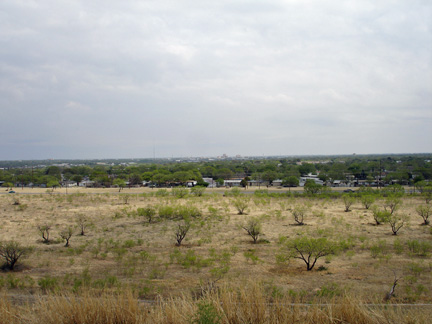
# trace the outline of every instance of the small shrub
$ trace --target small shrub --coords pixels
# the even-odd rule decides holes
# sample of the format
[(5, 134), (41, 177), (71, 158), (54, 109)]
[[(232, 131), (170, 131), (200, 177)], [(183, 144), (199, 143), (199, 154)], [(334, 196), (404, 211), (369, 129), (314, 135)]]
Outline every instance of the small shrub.
[(69, 245), (69, 241), (73, 234), (73, 230), (70, 226), (60, 232), (60, 237), (64, 240), (66, 241), (65, 246), (66, 247), (70, 246)]
[(216, 307), (210, 302), (204, 301), (202, 301), (197, 304), (198, 308), (198, 309), (194, 316), (193, 317), (191, 322), (194, 324), (217, 324), (222, 323), (222, 318), (217, 311)]
[(10, 270), (14, 270), (14, 268), (18, 261), (23, 258), (30, 254), (32, 251), (32, 249), (28, 247), (22, 247), (18, 242), (14, 241), (10, 241), (5, 243), (0, 242), (0, 257), (4, 259), (5, 263), (5, 267)]
[(43, 241), (43, 243), (49, 243), (49, 232), (51, 228), (51, 226), (47, 224), (43, 225), (38, 225), (37, 227), (42, 237)]
[(175, 230), (175, 232), (176, 244), (178, 246), (180, 246), (183, 240), (187, 234), (190, 228), (190, 224), (189, 222), (185, 222), (181, 224), (178, 224)]
[(307, 206), (303, 205), (298, 205), (293, 208), (292, 212), (295, 222), (299, 225), (305, 225), (304, 220), (304, 218), (308, 210), (309, 210)]
[(372, 209), (373, 215), (373, 217), (376, 223), (376, 225), (380, 225), (383, 223), (387, 222), (387, 221), (391, 214), (391, 212), (386, 210), (381, 210), (377, 207), (375, 205)]
[(149, 206), (142, 208), (138, 208), (137, 211), (138, 216), (141, 216), (146, 218), (149, 223), (151, 223), (154, 218), (154, 217), (156, 214), (156, 210), (155, 208), (151, 206)]
[(349, 212), (351, 207), (355, 202), (355, 197), (349, 196), (351, 195), (345, 195), (343, 196), (343, 200), (345, 207), (345, 212)]
[(234, 206), (237, 210), (239, 215), (245, 214), (245, 212), (249, 204), (249, 198), (243, 197), (237, 197), (233, 200), (233, 204)]
[(187, 188), (181, 187), (177, 187), (172, 189), (171, 194), (175, 197), (180, 199), (183, 198), (187, 197), (189, 194), (189, 190)]
[(155, 194), (156, 197), (167, 197), (169, 194), (168, 190), (164, 189), (158, 189)]
[(83, 215), (78, 215), (76, 219), (76, 221), (80, 230), (80, 235), (83, 236), (85, 235), (85, 231), (88, 224), (88, 219)]
[(256, 244), (259, 237), (262, 233), (262, 225), (260, 219), (256, 218), (250, 218), (247, 223), (243, 228), (248, 234), (248, 235), (252, 237), (254, 245), (255, 244)]
[(419, 216), (422, 217), (423, 221), (423, 225), (427, 225), (430, 223), (429, 218), (432, 213), (432, 209), (431, 205), (427, 204), (429, 205), (423, 205), (417, 206), (416, 211)]
[(202, 186), (195, 186), (191, 188), (191, 194), (198, 197), (204, 196), (203, 195), (206, 189), (206, 187)]
[(375, 201), (375, 197), (369, 194), (365, 194), (367, 195), (362, 195), (362, 197), (360, 199), (361, 202), (365, 208), (365, 209), (369, 209)]
[(58, 287), (58, 279), (54, 277), (46, 276), (38, 280), (38, 284), (41, 289), (45, 292), (51, 291), (55, 291)]

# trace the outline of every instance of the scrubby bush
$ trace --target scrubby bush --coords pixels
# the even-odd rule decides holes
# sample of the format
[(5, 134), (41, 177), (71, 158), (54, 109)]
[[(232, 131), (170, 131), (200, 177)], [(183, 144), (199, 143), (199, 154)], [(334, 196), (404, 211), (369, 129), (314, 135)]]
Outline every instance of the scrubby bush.
[(365, 194), (367, 195), (362, 195), (360, 199), (361, 202), (365, 208), (365, 209), (369, 209), (375, 201), (375, 197), (374, 196), (370, 194)]
[(85, 235), (86, 228), (88, 224), (88, 219), (83, 215), (78, 215), (76, 219), (76, 221), (80, 230), (80, 235), (83, 236)]
[(138, 208), (137, 211), (138, 216), (140, 216), (145, 217), (148, 221), (150, 224), (154, 218), (154, 217), (156, 214), (156, 209), (152, 206), (148, 206), (143, 208)]
[(427, 205), (429, 204), (425, 205), (421, 205), (417, 206), (416, 211), (419, 216), (422, 217), (423, 221), (423, 225), (427, 225), (430, 223), (429, 218), (432, 213), (432, 209), (431, 205)]
[(191, 194), (198, 197), (204, 196), (203, 195), (206, 189), (206, 187), (202, 186), (195, 186), (191, 188)]
[(175, 234), (176, 242), (177, 242), (176, 245), (179, 246), (180, 246), (183, 240), (187, 234), (191, 226), (189, 222), (185, 222), (181, 224), (179, 224), (177, 225), (174, 233)]
[(249, 219), (245, 226), (243, 226), (243, 229), (252, 237), (254, 245), (255, 244), (256, 244), (260, 235), (262, 234), (262, 224), (260, 219), (255, 217), (250, 219)]
[(39, 231), (42, 237), (43, 241), (43, 243), (49, 243), (49, 234), (51, 227), (51, 225), (45, 224), (43, 225), (38, 225), (37, 228)]
[(373, 217), (376, 223), (376, 225), (379, 225), (384, 223), (387, 222), (387, 221), (391, 214), (391, 212), (386, 210), (380, 210), (377, 206), (373, 206), (372, 210), (373, 214)]
[(331, 241), (324, 237), (316, 238), (310, 238), (306, 236), (301, 237), (292, 239), (287, 239), (283, 238), (280, 242), (284, 244), (288, 251), (288, 255), (290, 258), (294, 258), (302, 260), (306, 265), (307, 271), (311, 271), (314, 267), (318, 259), (325, 256), (331, 255), (336, 253), (338, 249), (338, 243)]
[(73, 228), (69, 226), (60, 232), (60, 237), (64, 240), (66, 241), (65, 246), (66, 247), (70, 246), (69, 245), (69, 241), (73, 234)]
[(343, 200), (345, 207), (345, 212), (349, 212), (351, 207), (355, 202), (356, 201), (355, 197), (349, 195), (345, 195), (343, 196)]
[(245, 197), (236, 197), (236, 198), (232, 200), (232, 202), (234, 206), (237, 210), (239, 215), (245, 214), (245, 212), (249, 204), (249, 198)]
[(387, 219), (388, 224), (391, 226), (391, 229), (393, 233), (393, 235), (397, 235), (398, 231), (405, 225), (408, 220), (408, 217), (395, 214), (391, 214)]
[(183, 198), (187, 197), (189, 194), (189, 190), (187, 188), (181, 187), (177, 187), (172, 189), (171, 194), (175, 197), (180, 199)]
[(304, 218), (306, 214), (309, 209), (308, 206), (304, 205), (298, 205), (293, 208), (292, 212), (295, 222), (299, 225), (305, 225), (304, 220)]
[(26, 256), (31, 253), (32, 249), (28, 247), (21, 246), (18, 242), (14, 241), (10, 241), (8, 242), (0, 242), (0, 257), (4, 259), (5, 263), (5, 267), (10, 270), (14, 270), (14, 268), (18, 261)]

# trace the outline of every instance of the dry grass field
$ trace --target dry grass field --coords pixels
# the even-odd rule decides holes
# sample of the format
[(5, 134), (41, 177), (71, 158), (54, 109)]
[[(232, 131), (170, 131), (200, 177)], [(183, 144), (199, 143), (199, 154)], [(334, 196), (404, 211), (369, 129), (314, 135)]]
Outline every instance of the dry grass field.
[[(416, 207), (425, 203), (424, 199), (414, 196), (404, 197), (397, 214), (407, 217), (406, 224), (393, 236), (389, 224), (375, 225), (371, 209), (365, 209), (358, 199), (347, 213), (342, 198), (271, 197), (267, 195), (241, 195), (248, 205), (244, 214), (239, 214), (234, 202), (238, 198), (224, 195), (216, 190), (206, 190), (203, 196), (189, 196), (181, 198), (171, 195), (171, 190), (145, 189), (125, 189), (120, 193), (115, 189), (68, 189), (67, 195), (63, 189), (48, 193), (44, 190), (17, 189), (17, 194), (0, 194), (0, 242), (17, 241), (23, 246), (32, 247), (32, 251), (27, 257), (20, 259), (14, 271), (0, 270), (0, 287), (5, 295), (14, 296), (37, 294), (123, 293), (127, 290), (140, 299), (149, 300), (190, 296), (196, 298), (215, 292), (217, 288), (230, 287), (246, 289), (257, 285), (268, 301), (282, 299), (298, 303), (330, 301), (336, 298), (353, 298), (364, 303), (381, 303), (397, 278), (398, 282), (390, 303), (432, 303), (432, 234), (430, 226), (421, 225), (423, 219), (416, 213)], [(306, 264), (302, 260), (285, 257), (289, 254), (283, 240), (302, 237), (324, 237), (333, 242), (337, 242), (338, 250), (335, 254), (321, 257), (312, 271), (306, 271)], [(243, 228), (252, 217), (260, 220), (263, 232), (256, 245)], [(176, 247), (175, 231), (184, 221), (181, 217), (187, 217), (191, 226), (181, 245)], [(305, 226), (296, 225), (292, 213), (296, 206), (306, 206)], [(156, 214), (150, 223), (145, 216), (140, 216), (139, 208), (154, 207)], [(69, 227), (74, 229), (67, 248), (59, 234)], [(49, 243), (44, 243), (39, 228), (49, 226)], [(417, 311), (419, 315), (430, 314), (431, 306)], [(80, 235), (79, 218), (85, 227), (85, 235)], [(383, 206), (385, 199), (376, 200), (374, 205)]]

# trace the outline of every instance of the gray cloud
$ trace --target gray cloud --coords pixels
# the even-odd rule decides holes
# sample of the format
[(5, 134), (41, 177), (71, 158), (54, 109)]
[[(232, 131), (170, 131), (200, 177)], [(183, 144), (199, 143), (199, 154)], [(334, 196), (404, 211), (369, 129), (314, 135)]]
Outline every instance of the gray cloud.
[(161, 1), (157, 2), (127, 1), (15, 1), (0, 3), (0, 111), (2, 118), (0, 133), (0, 159), (38, 158), (152, 157), (154, 144), (158, 156), (219, 155), (223, 153), (249, 155), (272, 154), (322, 154), (384, 152), (430, 152), (432, 133), (432, 6), (429, 1), (273, 1), (267, 4), (261, 1)]

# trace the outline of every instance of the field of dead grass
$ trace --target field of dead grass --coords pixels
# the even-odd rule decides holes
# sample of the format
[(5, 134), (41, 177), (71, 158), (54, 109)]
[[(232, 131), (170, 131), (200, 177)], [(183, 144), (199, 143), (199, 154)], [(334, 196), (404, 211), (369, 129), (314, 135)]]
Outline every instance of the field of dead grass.
[[(410, 251), (409, 242), (416, 240), (430, 246), (432, 239), (430, 226), (423, 226), (414, 208), (425, 202), (419, 197), (405, 197), (398, 212), (411, 218), (395, 237), (388, 225), (375, 226), (371, 210), (366, 210), (358, 200), (347, 213), (342, 199), (294, 198), (247, 195), (249, 202), (245, 215), (239, 215), (233, 204), (233, 197), (220, 195), (221, 189), (215, 191), (207, 190), (203, 197), (176, 198), (170, 195), (155, 197), (156, 189), (124, 189), (120, 194), (114, 188), (102, 192), (97, 189), (69, 189), (68, 194), (59, 194), (58, 189), (51, 194), (35, 189), (0, 195), (0, 241), (14, 240), (25, 246), (33, 246), (33, 252), (19, 263), (15, 271), (0, 271), (0, 289), (9, 294), (24, 294), (93, 291), (131, 291), (140, 298), (153, 300), (160, 297), (182, 296), (186, 293), (192, 296), (201, 296), (215, 287), (227, 285), (246, 287), (254, 283), (260, 283), (264, 292), (271, 297), (289, 298), (301, 302), (322, 299), (326, 300), (348, 295), (367, 303), (381, 301), (392, 285), (395, 277), (399, 279), (392, 301), (400, 303), (432, 303), (432, 263), (429, 250), (423, 255)], [(279, 243), (280, 237), (294, 238), (302, 235), (313, 237), (325, 236), (333, 240), (344, 241), (346, 248), (335, 255), (321, 258), (312, 271), (307, 271), (304, 263), (296, 258), (281, 263), (276, 257), (283, 252)], [(157, 219), (151, 223), (137, 214), (137, 209), (149, 206), (179, 206), (194, 206), (201, 211), (201, 216), (192, 219), (192, 226), (181, 246), (175, 246), (174, 230), (181, 221), (177, 219)], [(263, 234), (259, 244), (253, 244), (251, 238), (242, 227), (250, 217), (259, 217), (263, 225)], [(296, 226), (291, 211), (297, 205), (308, 205), (304, 226)], [(66, 247), (58, 234), (70, 225), (75, 228), (70, 242), (70, 247)], [(37, 226), (50, 225), (50, 244), (44, 244)], [(78, 235), (77, 218), (81, 215), (86, 219), (84, 236)], [(374, 204), (382, 205), (384, 200), (379, 200)]]

